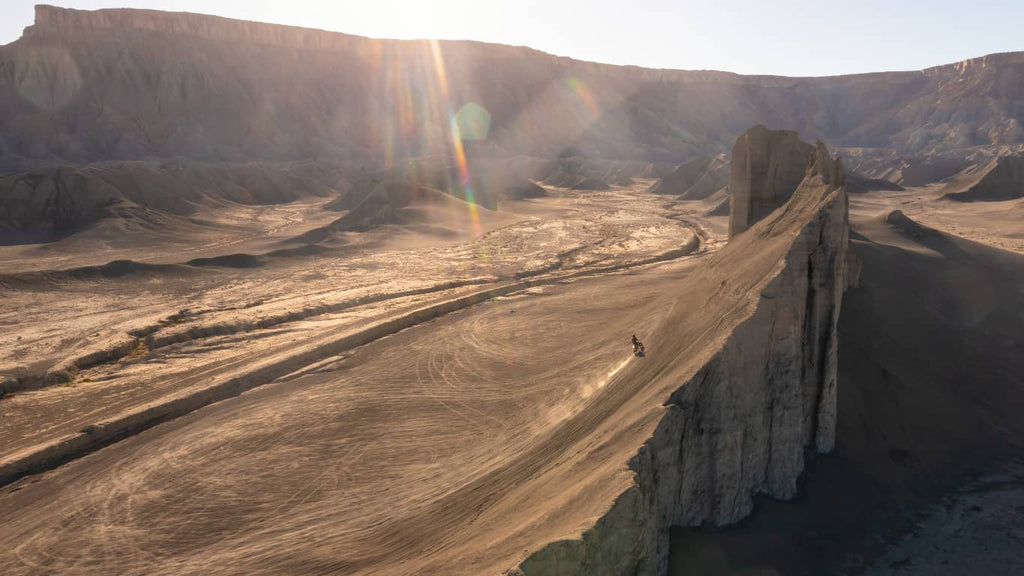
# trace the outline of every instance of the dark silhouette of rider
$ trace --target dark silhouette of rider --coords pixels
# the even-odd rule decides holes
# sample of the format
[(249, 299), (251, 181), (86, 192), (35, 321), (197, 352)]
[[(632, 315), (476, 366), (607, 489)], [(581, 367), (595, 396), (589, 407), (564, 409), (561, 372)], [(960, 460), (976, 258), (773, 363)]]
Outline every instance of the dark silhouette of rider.
[(634, 354), (640, 356), (644, 354), (644, 347), (635, 334), (633, 334), (631, 339), (633, 346), (633, 350)]

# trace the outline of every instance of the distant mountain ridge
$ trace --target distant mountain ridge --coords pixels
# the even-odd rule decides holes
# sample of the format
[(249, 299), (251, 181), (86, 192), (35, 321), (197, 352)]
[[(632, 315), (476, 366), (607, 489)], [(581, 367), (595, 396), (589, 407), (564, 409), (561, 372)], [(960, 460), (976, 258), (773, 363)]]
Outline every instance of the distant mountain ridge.
[(449, 117), (471, 101), (491, 114), (487, 137), (464, 143), (468, 156), (580, 156), (676, 163), (726, 152), (737, 135), (756, 123), (798, 131), (804, 139), (820, 139), (837, 146), (894, 148), (904, 154), (1020, 149), (1024, 144), (1024, 53), (997, 54), (915, 72), (889, 72), (818, 78), (739, 75), (725, 72), (658, 70), (583, 62), (526, 48), (462, 41), (379, 40), (338, 33), (192, 14), (128, 9), (84, 11), (37, 5), (35, 22), (19, 40), (0, 48), (0, 171), (12, 171), (49, 164), (181, 157), (206, 161), (289, 161), (322, 158), (388, 163), (400, 158), (454, 155)]

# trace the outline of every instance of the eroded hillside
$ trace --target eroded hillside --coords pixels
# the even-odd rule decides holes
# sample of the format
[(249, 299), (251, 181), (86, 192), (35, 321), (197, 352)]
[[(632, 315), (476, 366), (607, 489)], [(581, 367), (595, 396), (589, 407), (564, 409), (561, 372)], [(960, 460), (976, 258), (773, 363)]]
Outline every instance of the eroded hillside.
[(896, 148), (907, 154), (1024, 144), (1019, 94), (1024, 94), (1021, 53), (999, 54), (920, 71), (817, 78), (743, 76), (722, 72), (657, 70), (586, 63), (522, 48), (470, 42), (391, 41), (206, 16), (138, 10), (77, 11), (39, 5), (35, 24), (17, 41), (0, 49), (0, 157), (6, 170), (45, 163), (173, 157), (224, 160), (293, 160), (319, 157), (388, 159), (451, 152), (449, 117), (458, 119), (470, 154), (510, 156), (520, 154), (550, 157), (562, 153), (611, 158), (674, 161), (724, 153), (738, 134), (758, 122), (840, 145)]

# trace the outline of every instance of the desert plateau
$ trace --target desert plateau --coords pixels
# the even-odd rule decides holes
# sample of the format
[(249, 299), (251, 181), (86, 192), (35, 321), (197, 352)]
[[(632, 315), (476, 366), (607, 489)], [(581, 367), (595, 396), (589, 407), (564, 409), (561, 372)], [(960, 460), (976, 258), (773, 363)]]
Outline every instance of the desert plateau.
[(997, 53), (919, 70), (796, 77), (594, 63), (519, 46), (470, 40), (388, 39), (203, 14), (134, 8), (78, 9), (38, 5), (31, 25), (0, 50), (0, 575), (270, 575), (747, 576), (1024, 574), (1024, 52)]

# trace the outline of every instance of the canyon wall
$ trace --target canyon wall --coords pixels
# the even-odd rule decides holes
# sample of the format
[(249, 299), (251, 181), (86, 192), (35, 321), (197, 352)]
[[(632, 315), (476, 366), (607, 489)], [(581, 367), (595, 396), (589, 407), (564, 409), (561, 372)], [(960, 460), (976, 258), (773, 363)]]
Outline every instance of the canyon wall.
[(1023, 146), (1024, 53), (1002, 54), (922, 71), (811, 78), (748, 76), (712, 71), (657, 70), (582, 62), (525, 48), (463, 41), (412, 41), (378, 40), (337, 33), (190, 14), (128, 9), (87, 11), (38, 6), (35, 24), (18, 40), (0, 48), (0, 170), (13, 171), (45, 164), (180, 157), (202, 160), (275, 161), (323, 158), (364, 158), (385, 164), (397, 158), (453, 153), (449, 117), (470, 104), (490, 115), (489, 130), (463, 142), (469, 157), (529, 155), (551, 157), (561, 154), (677, 163), (727, 152), (737, 135), (756, 123), (799, 130), (805, 136), (847, 146), (889, 147), (913, 154), (991, 146)]
[(710, 262), (708, 274), (723, 274), (720, 294), (735, 292), (754, 260), (771, 257), (776, 263), (763, 283), (746, 318), (734, 326), (707, 362), (669, 397), (655, 432), (629, 462), (635, 482), (581, 539), (556, 542), (530, 556), (519, 567), (520, 575), (664, 574), (667, 569), (669, 528), (673, 526), (730, 525), (750, 514), (755, 494), (786, 500), (795, 497), (807, 450), (826, 454), (833, 449), (836, 428), (837, 324), (843, 292), (847, 287), (848, 211), (841, 164), (819, 142), (804, 164), (805, 176), (787, 203), (735, 238)]

